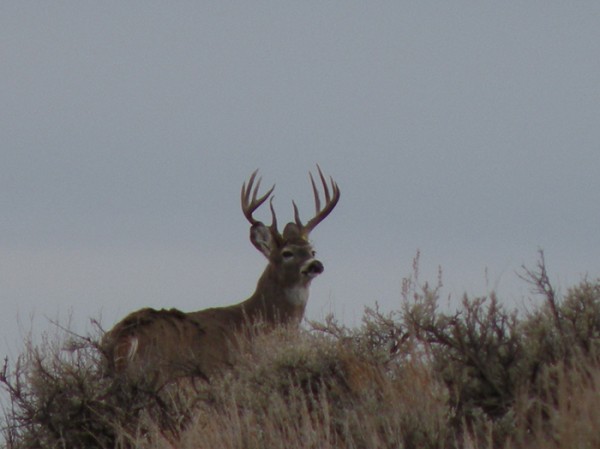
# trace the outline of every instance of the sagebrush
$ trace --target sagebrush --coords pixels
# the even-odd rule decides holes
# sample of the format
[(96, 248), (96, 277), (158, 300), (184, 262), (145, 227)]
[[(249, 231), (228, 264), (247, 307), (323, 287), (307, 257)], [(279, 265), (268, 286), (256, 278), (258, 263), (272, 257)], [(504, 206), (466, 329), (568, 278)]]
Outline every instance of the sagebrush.
[(323, 323), (310, 323), (304, 329), (284, 328), (264, 334), (258, 326), (251, 341), (240, 337), (241, 352), (235, 366), (223, 377), (210, 381), (187, 378), (156, 391), (149, 385), (106, 376), (101, 345), (102, 329), (87, 337), (61, 332), (37, 345), (28, 343), (22, 355), (12, 363), (6, 362), (0, 377), (6, 396), (2, 429), (6, 449), (89, 448), (358, 448), (544, 448), (599, 447), (600, 402), (600, 282), (585, 279), (561, 296), (551, 287), (542, 253), (537, 267), (522, 274), (542, 300), (532, 311), (508, 311), (493, 292), (485, 297), (465, 297), (456, 312), (442, 312), (439, 306), (440, 284), (420, 284), (415, 261), (415, 273), (404, 281), (400, 308), (386, 315), (377, 309), (366, 309), (361, 326), (348, 329), (329, 316)]

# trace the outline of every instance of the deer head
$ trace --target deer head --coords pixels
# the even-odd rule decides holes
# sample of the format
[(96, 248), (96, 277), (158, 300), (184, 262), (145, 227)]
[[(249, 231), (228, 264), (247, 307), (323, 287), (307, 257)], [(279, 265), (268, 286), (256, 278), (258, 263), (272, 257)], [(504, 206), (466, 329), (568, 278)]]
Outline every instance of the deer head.
[[(301, 222), (298, 209), (295, 202), (293, 202), (295, 221), (287, 224), (281, 234), (278, 230), (276, 214), (274, 210), (272, 193), (276, 186), (272, 186), (262, 197), (258, 196), (261, 181), (260, 177), (253, 188), (256, 179), (257, 171), (253, 172), (248, 182), (243, 184), (241, 195), (242, 211), (251, 225), (250, 232), (250, 239), (254, 246), (268, 259), (269, 263), (279, 268), (282, 275), (297, 285), (309, 284), (310, 280), (323, 271), (323, 264), (314, 258), (315, 254), (308, 239), (310, 233), (320, 222), (326, 218), (336, 205), (340, 196), (340, 192), (336, 183), (331, 179), (331, 192), (321, 169), (317, 166), (324, 192), (326, 204), (321, 210), (320, 197), (313, 176), (309, 173), (315, 201), (316, 215), (305, 225)], [(253, 217), (254, 211), (269, 199), (272, 221), (268, 227)]]
[[(264, 304), (267, 320), (271, 309), (279, 308), (280, 319), (287, 321), (288, 318), (301, 318), (308, 296), (308, 288), (312, 280), (324, 271), (324, 265), (315, 258), (315, 252), (309, 240), (309, 236), (312, 230), (332, 212), (340, 198), (340, 192), (337, 184), (330, 178), (328, 183), (320, 167), (317, 165), (318, 173), (326, 202), (321, 208), (321, 198), (313, 175), (309, 173), (315, 204), (315, 215), (305, 225), (301, 221), (297, 205), (293, 201), (294, 221), (287, 223), (281, 234), (278, 228), (277, 219), (273, 204), (274, 185), (262, 196), (258, 196), (262, 178), (257, 178), (257, 171), (253, 172), (248, 182), (243, 184), (241, 194), (241, 202), (243, 214), (251, 225), (250, 232), (250, 239), (254, 246), (268, 259), (269, 263), (257, 286), (257, 291), (248, 301), (258, 298), (270, 298), (270, 304)], [(272, 218), (271, 226), (267, 226), (254, 218), (253, 213), (268, 200)], [(294, 310), (289, 310), (291, 305)], [(292, 316), (285, 312), (290, 312)]]

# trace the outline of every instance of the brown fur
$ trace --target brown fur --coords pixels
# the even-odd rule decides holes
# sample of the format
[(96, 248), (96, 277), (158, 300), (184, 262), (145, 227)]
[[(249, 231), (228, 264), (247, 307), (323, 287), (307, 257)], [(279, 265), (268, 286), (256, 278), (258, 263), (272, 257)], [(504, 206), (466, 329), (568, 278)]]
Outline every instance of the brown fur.
[(112, 372), (123, 373), (132, 378), (145, 377), (145, 381), (159, 385), (175, 378), (193, 375), (207, 379), (231, 365), (235, 351), (235, 333), (259, 322), (270, 324), (299, 324), (304, 314), (305, 304), (293, 304), (286, 296), (286, 289), (294, 285), (294, 279), (287, 279), (276, 266), (269, 264), (259, 280), (255, 294), (245, 301), (228, 307), (212, 308), (196, 312), (187, 313), (174, 309), (167, 310), (143, 309), (130, 314), (120, 322), (105, 336), (104, 347), (109, 363), (109, 368)]
[(112, 375), (119, 375), (157, 387), (176, 379), (190, 376), (208, 379), (229, 367), (235, 361), (236, 333), (247, 330), (259, 322), (271, 326), (283, 324), (298, 325), (303, 318), (310, 284), (313, 278), (323, 271), (323, 264), (314, 258), (314, 252), (307, 238), (311, 229), (329, 214), (339, 199), (339, 190), (332, 180), (333, 199), (329, 195), (324, 177), (319, 169), (326, 193), (327, 203), (323, 211), (319, 210), (316, 189), (313, 183), (317, 205), (317, 215), (304, 228), (296, 216), (296, 223), (288, 223), (282, 235), (278, 233), (273, 209), (273, 225), (267, 227), (252, 217), (252, 212), (267, 200), (273, 189), (257, 200), (256, 195), (260, 180), (252, 193), (255, 172), (251, 177), (248, 186), (242, 188), (242, 207), (244, 214), (252, 224), (250, 238), (255, 247), (267, 257), (268, 264), (258, 282), (254, 294), (245, 301), (231, 306), (186, 313), (173, 309), (158, 310), (147, 308), (132, 313), (119, 322), (103, 339), (103, 349), (107, 359), (108, 372)]

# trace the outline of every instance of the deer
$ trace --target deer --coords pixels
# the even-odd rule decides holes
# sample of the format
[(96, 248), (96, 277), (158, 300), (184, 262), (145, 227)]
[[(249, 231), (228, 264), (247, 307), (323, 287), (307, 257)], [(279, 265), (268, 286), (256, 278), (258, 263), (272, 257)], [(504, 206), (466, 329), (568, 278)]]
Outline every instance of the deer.
[[(321, 196), (313, 175), (309, 172), (316, 210), (315, 215), (303, 225), (297, 205), (293, 200), (294, 221), (286, 224), (281, 234), (278, 229), (277, 219), (273, 204), (274, 185), (263, 194), (259, 194), (262, 177), (257, 178), (258, 170), (254, 171), (241, 188), (241, 210), (250, 225), (250, 241), (266, 258), (268, 263), (257, 283), (254, 293), (247, 299), (236, 304), (186, 313), (176, 309), (161, 309), (145, 308), (129, 314), (106, 333), (102, 341), (102, 351), (107, 361), (107, 369), (110, 375), (142, 380), (158, 388), (181, 378), (199, 378), (207, 381), (233, 365), (235, 358), (235, 335), (261, 323), (262, 328), (271, 329), (283, 325), (298, 327), (303, 319), (312, 280), (324, 271), (324, 264), (317, 257), (308, 235), (335, 209), (340, 197), (339, 187), (332, 177), (326, 178), (318, 164), (318, 173), (324, 196), (324, 204), (321, 208)], [(272, 219), (271, 225), (267, 226), (254, 217), (254, 212), (268, 201)]]

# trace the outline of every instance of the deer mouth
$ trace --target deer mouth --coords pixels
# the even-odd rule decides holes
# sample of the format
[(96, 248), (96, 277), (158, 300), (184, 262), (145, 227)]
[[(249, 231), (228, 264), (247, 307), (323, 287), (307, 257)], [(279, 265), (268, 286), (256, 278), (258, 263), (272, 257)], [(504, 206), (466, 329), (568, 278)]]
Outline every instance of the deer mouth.
[(317, 260), (312, 260), (314, 261), (311, 261), (302, 268), (301, 273), (306, 276), (310, 278), (314, 278), (320, 274), (324, 271), (324, 267), (322, 263), (321, 262)]

